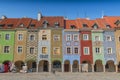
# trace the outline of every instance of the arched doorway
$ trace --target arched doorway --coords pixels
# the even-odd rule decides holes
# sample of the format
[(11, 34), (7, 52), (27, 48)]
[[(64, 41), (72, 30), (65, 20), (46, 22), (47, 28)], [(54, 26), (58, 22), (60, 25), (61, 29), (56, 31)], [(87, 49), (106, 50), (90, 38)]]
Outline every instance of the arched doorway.
[(38, 65), (39, 69), (38, 71), (41, 72), (48, 72), (49, 68), (48, 70), (49, 66), (49, 62), (45, 60), (41, 60), (39, 63), (39, 67)]
[(5, 61), (3, 62), (4, 68), (4, 72), (9, 72), (10, 70), (10, 68), (12, 64), (8, 59), (7, 61)]
[(88, 73), (89, 72), (92, 72), (92, 66), (90, 61), (83, 61), (82, 64), (86, 64), (87, 68)]
[(119, 61), (118, 68), (118, 72), (120, 72), (120, 63)]
[(33, 72), (36, 72), (36, 66), (37, 66), (35, 61), (30, 61), (32, 60), (28, 61), (27, 60), (27, 64), (28, 70), (29, 70)]
[(94, 71), (97, 72), (103, 72), (103, 68), (102, 61), (100, 60), (96, 60), (94, 67)]
[(70, 70), (70, 62), (71, 61), (67, 60), (65, 61), (64, 62), (64, 72), (69, 72)]
[(20, 71), (24, 65), (25, 65), (23, 61), (17, 61), (16, 60), (15, 65), (18, 71)]
[(111, 60), (107, 61), (107, 62), (105, 66), (106, 71), (109, 72), (115, 72), (115, 68), (114, 61)]
[(72, 67), (73, 71), (74, 72), (79, 72), (79, 64), (77, 60), (74, 60), (73, 63), (73, 67), (72, 65), (73, 69)]
[(52, 66), (52, 70), (54, 70), (60, 72), (61, 72), (61, 62), (57, 60), (55, 61), (53, 61)]

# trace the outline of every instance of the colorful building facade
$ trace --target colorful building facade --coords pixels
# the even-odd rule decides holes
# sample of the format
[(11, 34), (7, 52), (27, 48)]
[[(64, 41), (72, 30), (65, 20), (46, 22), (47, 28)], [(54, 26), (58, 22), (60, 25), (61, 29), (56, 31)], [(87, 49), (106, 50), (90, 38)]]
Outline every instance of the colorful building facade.
[(46, 17), (39, 14), (39, 16), (38, 20), (29, 18), (5, 18), (1, 20), (0, 21), (0, 63), (4, 65), (5, 71), (6, 73), (9, 69), (9, 67), (13, 62), (19, 71), (21, 70), (24, 65), (28, 65), (28, 70), (32, 70), (32, 72), (49, 72), (53, 71), (64, 72), (84, 72), (82, 71), (89, 72), (115, 72), (120, 71), (120, 57), (119, 53), (120, 45), (119, 46), (120, 40), (120, 35), (119, 37), (120, 30), (119, 25), (120, 21), (120, 17), (105, 17), (98, 19), (93, 20), (85, 19), (81, 19), (81, 18), (74, 20), (67, 20), (62, 17), (56, 16), (58, 17)]

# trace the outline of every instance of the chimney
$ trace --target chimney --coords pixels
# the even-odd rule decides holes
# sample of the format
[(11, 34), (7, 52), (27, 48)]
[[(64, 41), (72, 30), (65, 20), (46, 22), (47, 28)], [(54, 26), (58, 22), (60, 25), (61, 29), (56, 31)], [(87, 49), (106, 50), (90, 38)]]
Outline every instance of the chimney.
[(38, 14), (38, 18), (37, 18), (39, 22), (40, 20), (42, 16), (42, 15), (39, 11)]
[(85, 18), (88, 20), (90, 20), (90, 18), (88, 17)]
[(7, 17), (3, 15), (1, 18), (2, 19), (6, 19)]

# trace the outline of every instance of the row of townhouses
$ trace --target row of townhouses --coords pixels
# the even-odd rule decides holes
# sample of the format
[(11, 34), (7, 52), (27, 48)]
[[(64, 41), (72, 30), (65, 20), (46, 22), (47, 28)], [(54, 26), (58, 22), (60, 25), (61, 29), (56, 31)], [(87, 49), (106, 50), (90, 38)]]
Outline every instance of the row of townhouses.
[(116, 72), (120, 71), (120, 17), (118, 16), (105, 16), (102, 18), (97, 18), (93, 20), (88, 19), (84, 18), (78, 18), (74, 20), (64, 19), (64, 17), (58, 16), (42, 16), (41, 13), (38, 13), (38, 19), (26, 18), (6, 18), (4, 15), (0, 21), (0, 63), (5, 65), (5, 71), (7, 72), (11, 63), (12, 63), (19, 69), (17, 70), (21, 70), (23, 65), (27, 65), (28, 69), (32, 69), (33, 72), (50, 72), (54, 70), (62, 72), (81, 72), (86, 66), (87, 64), (87, 72)]

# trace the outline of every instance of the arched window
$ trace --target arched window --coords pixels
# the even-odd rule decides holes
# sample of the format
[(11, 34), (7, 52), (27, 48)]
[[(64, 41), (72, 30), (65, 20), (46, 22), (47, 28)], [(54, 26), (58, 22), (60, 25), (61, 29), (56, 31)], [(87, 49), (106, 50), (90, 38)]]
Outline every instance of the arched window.
[(30, 39), (31, 41), (35, 40), (35, 36), (34, 35), (30, 35)]

